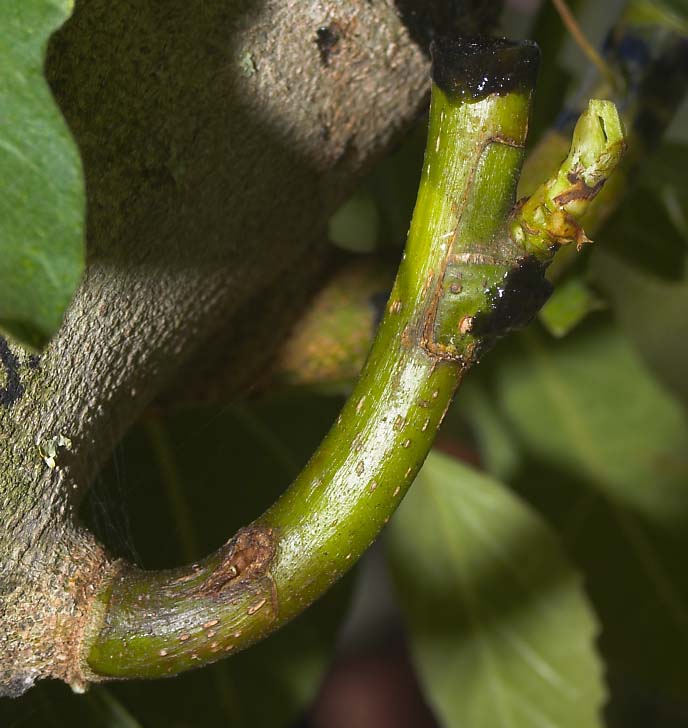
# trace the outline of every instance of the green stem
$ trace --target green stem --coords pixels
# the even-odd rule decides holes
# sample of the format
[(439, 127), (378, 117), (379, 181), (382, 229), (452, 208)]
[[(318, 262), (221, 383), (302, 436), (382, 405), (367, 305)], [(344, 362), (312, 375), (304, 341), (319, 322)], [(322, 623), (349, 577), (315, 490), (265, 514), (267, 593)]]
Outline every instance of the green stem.
[[(631, 169), (641, 164), (657, 144), (685, 94), (688, 79), (687, 46), (688, 27), (685, 19), (661, 3), (649, 3), (645, 0), (631, 0), (610, 31), (605, 48), (605, 58), (615, 77), (624, 79), (624, 83), (611, 86), (604, 78), (597, 78), (591, 86), (588, 78), (575, 95), (579, 102), (593, 96), (609, 96), (621, 108), (624, 124), (630, 130), (629, 149), (621, 166), (588, 208), (583, 223), (586, 231), (594, 235), (625, 199)], [(368, 260), (343, 268), (314, 298), (307, 314), (299, 320), (274, 361), (272, 386), (320, 388), (338, 386), (348, 389), (362, 368), (374, 333), (370, 326), (374, 318), (371, 300), (390, 288), (392, 276), (385, 261)], [(554, 127), (548, 131), (526, 159), (519, 182), (519, 195), (530, 195), (566, 155), (574, 120), (582, 110), (576, 105), (563, 112)], [(559, 48), (565, 28), (559, 21), (550, 28), (552, 15), (557, 15), (553, 5), (545, 4), (540, 11), (546, 31), (539, 33), (551, 48)], [(548, 270), (548, 280), (555, 282), (561, 278), (575, 258), (576, 248), (562, 249)], [(548, 80), (560, 80), (551, 74), (539, 80), (540, 94)]]
[[(84, 639), (84, 663), (93, 679), (160, 676), (177, 673), (244, 648), (278, 628), (314, 601), (360, 557), (390, 518), (424, 460), (463, 374), (497, 337), (531, 319), (548, 293), (543, 269), (558, 245), (566, 240), (553, 236), (549, 218), (579, 214), (595, 192), (569, 213), (559, 203), (578, 183), (557, 190), (553, 203), (547, 189), (538, 193), (543, 204), (514, 209), (515, 191), (523, 153), (537, 54), (534, 45), (493, 42), (442, 43), (434, 48), (434, 78), (428, 142), (417, 203), (404, 256), (380, 329), (357, 385), (329, 434), (294, 483), (265, 514), (202, 562), (171, 571), (146, 572), (125, 564), (100, 594)], [(604, 157), (617, 162), (623, 145), (608, 146), (603, 135), (595, 135), (593, 158), (578, 155), (577, 179), (585, 179)]]
[[(645, 0), (630, 0), (611, 30), (605, 48), (605, 58), (615, 77), (625, 79), (621, 87), (611, 87), (603, 77), (590, 83), (588, 77), (575, 95), (579, 102), (592, 96), (611, 97), (622, 111), (624, 125), (630, 130), (629, 149), (621, 166), (588, 208), (583, 223), (586, 231), (593, 236), (624, 200), (629, 187), (628, 179), (659, 142), (664, 131), (684, 97), (688, 82), (688, 21), (662, 3), (650, 3)], [(370, 295), (388, 288), (385, 280), (386, 268), (378, 261), (343, 272), (319, 294), (307, 316), (299, 322), (275, 362), (275, 384), (317, 387), (333, 383), (350, 383), (360, 371), (370, 344)], [(582, 109), (576, 104), (564, 111), (526, 159), (519, 182), (519, 196), (530, 195), (566, 155), (574, 120)], [(560, 22), (550, 27), (552, 15), (557, 13), (551, 4), (544, 4), (541, 12), (546, 32), (542, 38), (553, 48), (559, 47), (564, 33)], [(548, 270), (548, 279), (555, 282), (562, 278), (575, 258), (576, 250), (571, 247), (561, 250)], [(540, 94), (547, 82), (558, 77), (550, 74), (539, 81)]]

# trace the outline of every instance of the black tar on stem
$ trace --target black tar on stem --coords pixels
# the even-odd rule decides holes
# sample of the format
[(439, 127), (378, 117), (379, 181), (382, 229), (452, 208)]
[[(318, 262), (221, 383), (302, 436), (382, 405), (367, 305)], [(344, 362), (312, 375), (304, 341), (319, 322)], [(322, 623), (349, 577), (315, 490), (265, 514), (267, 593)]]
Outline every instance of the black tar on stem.
[(532, 41), (513, 42), (503, 38), (465, 37), (457, 39), (439, 38), (430, 45), (433, 64), (432, 76), (434, 83), (450, 97), (479, 100), (493, 93), (501, 95), (520, 90), (527, 92), (534, 87), (539, 65), (540, 53), (538, 46)]
[(545, 277), (545, 271), (547, 266), (531, 255), (522, 259), (516, 268), (506, 274), (502, 283), (492, 289), (490, 293), (492, 304), (491, 310), (487, 313), (478, 314), (473, 317), (471, 332), (478, 336), (483, 337), (488, 341), (488, 345), (510, 332), (524, 327), (531, 322), (552, 293), (553, 286)]

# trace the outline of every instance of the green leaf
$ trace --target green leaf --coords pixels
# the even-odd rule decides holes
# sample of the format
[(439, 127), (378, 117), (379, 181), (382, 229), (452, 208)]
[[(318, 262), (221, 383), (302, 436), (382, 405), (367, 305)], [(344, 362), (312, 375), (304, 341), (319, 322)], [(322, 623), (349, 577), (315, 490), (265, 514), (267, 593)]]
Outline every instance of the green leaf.
[[(616, 223), (602, 232), (599, 245), (593, 246), (589, 271), (592, 282), (605, 295), (622, 327), (650, 367), (670, 389), (688, 403), (688, 282), (688, 188), (685, 183), (685, 175), (688, 168), (688, 147), (684, 144), (666, 143), (643, 165), (639, 188), (619, 212), (624, 227), (638, 228), (637, 237), (626, 238)], [(642, 256), (638, 257), (632, 247), (642, 239)], [(643, 259), (651, 259), (648, 264), (642, 264)]]
[(682, 280), (686, 274), (686, 255), (688, 251), (688, 190), (685, 184), (685, 172), (688, 167), (688, 146), (667, 143), (642, 167), (637, 184), (631, 191), (624, 203), (605, 226), (599, 236), (599, 247), (636, 269), (669, 281)]
[(331, 241), (340, 247), (350, 251), (362, 253), (374, 250), (378, 239), (380, 223), (378, 211), (372, 198), (366, 190), (361, 188), (342, 204), (329, 220), (328, 233)]
[[(688, 672), (688, 573), (685, 568), (685, 555), (688, 551), (688, 429), (683, 411), (651, 377), (626, 339), (605, 320), (595, 327), (588, 322), (560, 342), (531, 331), (508, 344), (494, 360), (483, 386), (482, 407), (473, 418), (488, 464), (503, 466), (500, 475), (546, 515), (556, 528), (573, 559), (584, 573), (587, 587), (602, 622), (601, 646), (612, 667), (661, 689), (685, 695), (685, 677)], [(486, 402), (490, 401), (494, 414), (485, 417)], [(508, 436), (513, 446), (510, 450), (504, 446)]]
[(650, 18), (655, 21), (658, 16), (667, 27), (677, 32), (688, 34), (688, 0), (636, 0), (634, 10), (640, 17)]
[(550, 298), (539, 313), (539, 319), (542, 323), (553, 336), (560, 338), (567, 335), (591, 313), (604, 308), (604, 302), (587, 284), (584, 278), (577, 274), (571, 276), (559, 284)]
[(638, 269), (601, 248), (594, 251), (591, 261), (591, 271), (593, 279), (598, 287), (606, 296), (621, 326), (646, 362), (668, 388), (688, 403), (688, 278), (678, 281), (667, 282), (655, 277), (650, 271)]
[(669, 281), (681, 279), (685, 272), (686, 237), (684, 233), (676, 227), (666, 207), (658, 196), (642, 188), (630, 194), (626, 203), (622, 205), (600, 235), (600, 244), (607, 253), (612, 253), (621, 260), (640, 270), (651, 271), (653, 275)]
[(541, 520), (496, 481), (449, 457), (432, 454), (425, 465), (391, 525), (389, 546), (403, 609), (409, 622), (411, 649), (427, 696), (446, 728), (530, 728), (537, 726), (588, 728), (601, 725), (599, 714), (604, 695), (600, 664), (593, 647), (597, 627), (578, 576), (565, 559), (555, 537)]
[(32, 347), (41, 346), (56, 331), (81, 275), (84, 257), (83, 222), (85, 199), (79, 154), (43, 76), (43, 64), (46, 44), (50, 35), (70, 15), (72, 4), (69, 0), (23, 0), (0, 3), (0, 120), (0, 329)]
[[(145, 422), (130, 432), (101, 481), (89, 496), (85, 514), (100, 537), (116, 552), (132, 555), (146, 568), (164, 568), (188, 562), (219, 547), (240, 527), (248, 524), (275, 500), (306, 460), (336, 415), (341, 402), (333, 398), (299, 396), (287, 398), (257, 407), (189, 408)], [(289, 726), (312, 702), (333, 652), (340, 624), (348, 604), (352, 580), (344, 579), (303, 615), (266, 640), (219, 663), (169, 680), (114, 684), (111, 691), (149, 728), (178, 724), (210, 726), (232, 725), (277, 728)], [(294, 427), (294, 411), (299, 412), (299, 428)]]

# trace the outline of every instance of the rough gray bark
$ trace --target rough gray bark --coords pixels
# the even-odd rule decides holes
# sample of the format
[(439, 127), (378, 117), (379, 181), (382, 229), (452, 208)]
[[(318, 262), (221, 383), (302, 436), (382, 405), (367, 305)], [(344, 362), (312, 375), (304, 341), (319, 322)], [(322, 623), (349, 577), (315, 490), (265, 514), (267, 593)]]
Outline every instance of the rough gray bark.
[[(244, 318), (249, 297), (277, 285), (283, 294), (312, 287), (323, 258), (326, 220), (367, 164), (385, 151), (416, 115), (427, 89), (427, 62), (390, 3), (277, 0), (214, 1), (201, 3), (82, 0), (65, 26), (52, 38), (46, 73), (82, 152), (88, 191), (88, 269), (62, 328), (39, 361), (15, 347), (4, 346), (0, 373), (0, 589), (0, 694), (19, 695), (41, 677), (61, 677), (78, 689), (85, 681), (77, 659), (81, 623), (89, 607), (88, 594), (111, 571), (111, 561), (89, 534), (73, 525), (80, 497), (122, 433), (179, 368), (238, 314)], [(262, 339), (267, 345), (277, 330), (265, 318), (278, 312), (268, 306), (263, 312)]]

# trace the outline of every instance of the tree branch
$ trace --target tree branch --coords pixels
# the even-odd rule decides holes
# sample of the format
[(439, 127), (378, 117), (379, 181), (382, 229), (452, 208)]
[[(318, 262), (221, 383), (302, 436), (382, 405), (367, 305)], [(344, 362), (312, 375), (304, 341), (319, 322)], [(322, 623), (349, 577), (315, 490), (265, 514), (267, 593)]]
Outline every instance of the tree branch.
[[(88, 267), (61, 329), (39, 361), (10, 344), (2, 366), (13, 392), (0, 403), (0, 570), (0, 692), (18, 695), (40, 677), (57, 675), (77, 687), (81, 680), (73, 657), (92, 589), (112, 567), (109, 559), (88, 533), (74, 526), (79, 500), (120, 436), (184, 363), (246, 313), (244, 307), (253, 296), (275, 284), (288, 289), (301, 279), (304, 260), (315, 278), (324, 258), (326, 220), (366, 166), (388, 148), (415, 117), (427, 93), (427, 62), (387, 3), (309, 3), (262, 0), (151, 3), (80, 0), (67, 24), (53, 37), (46, 64), (47, 76), (81, 150), (87, 186)], [(337, 23), (337, 40), (325, 63), (319, 50), (317, 29)], [(276, 346), (273, 328), (254, 332), (256, 348)]]
[[(574, 123), (589, 97), (612, 98), (621, 111), (628, 138), (628, 151), (621, 165), (587, 210), (583, 223), (586, 231), (594, 236), (623, 201), (637, 170), (656, 147), (686, 94), (688, 87), (688, 29), (671, 10), (658, 3), (649, 10), (647, 4), (633, 0), (623, 10), (605, 41), (604, 56), (615, 76), (625, 80), (621, 87), (610, 88), (605, 78), (586, 79), (575, 94), (575, 104), (563, 111), (526, 159), (519, 183), (519, 195), (530, 195), (552, 172), (567, 152)], [(387, 290), (387, 262), (374, 258), (342, 270), (317, 294), (305, 316), (297, 321), (273, 361), (271, 385), (319, 386), (352, 381), (363, 365), (373, 334), (370, 329), (370, 296), (379, 297)], [(562, 248), (547, 273), (550, 280), (557, 281), (573, 261), (576, 250)], [(339, 340), (354, 344), (347, 349), (332, 344), (328, 330), (335, 330)], [(308, 341), (309, 356), (307, 364), (296, 349)], [(339, 309), (331, 309), (335, 300)]]
[(538, 50), (531, 44), (487, 43), (442, 43), (436, 46), (429, 135), (421, 183), (406, 250), (379, 332), (359, 381), (332, 430), (292, 486), (264, 515), (242, 530), (219, 551), (195, 565), (169, 571), (147, 572), (121, 563), (100, 590), (86, 629), (82, 650), (84, 677), (93, 680), (170, 675), (214, 660), (250, 645), (301, 612), (356, 561), (383, 527), (421, 466), (460, 379), (498, 337), (530, 321), (550, 291), (543, 273), (557, 246), (581, 239), (575, 222), (620, 158), (624, 148), (614, 104), (594, 101), (579, 122), (570, 154), (558, 174), (532, 196), (529, 202), (513, 210), (518, 174), (522, 159)]

